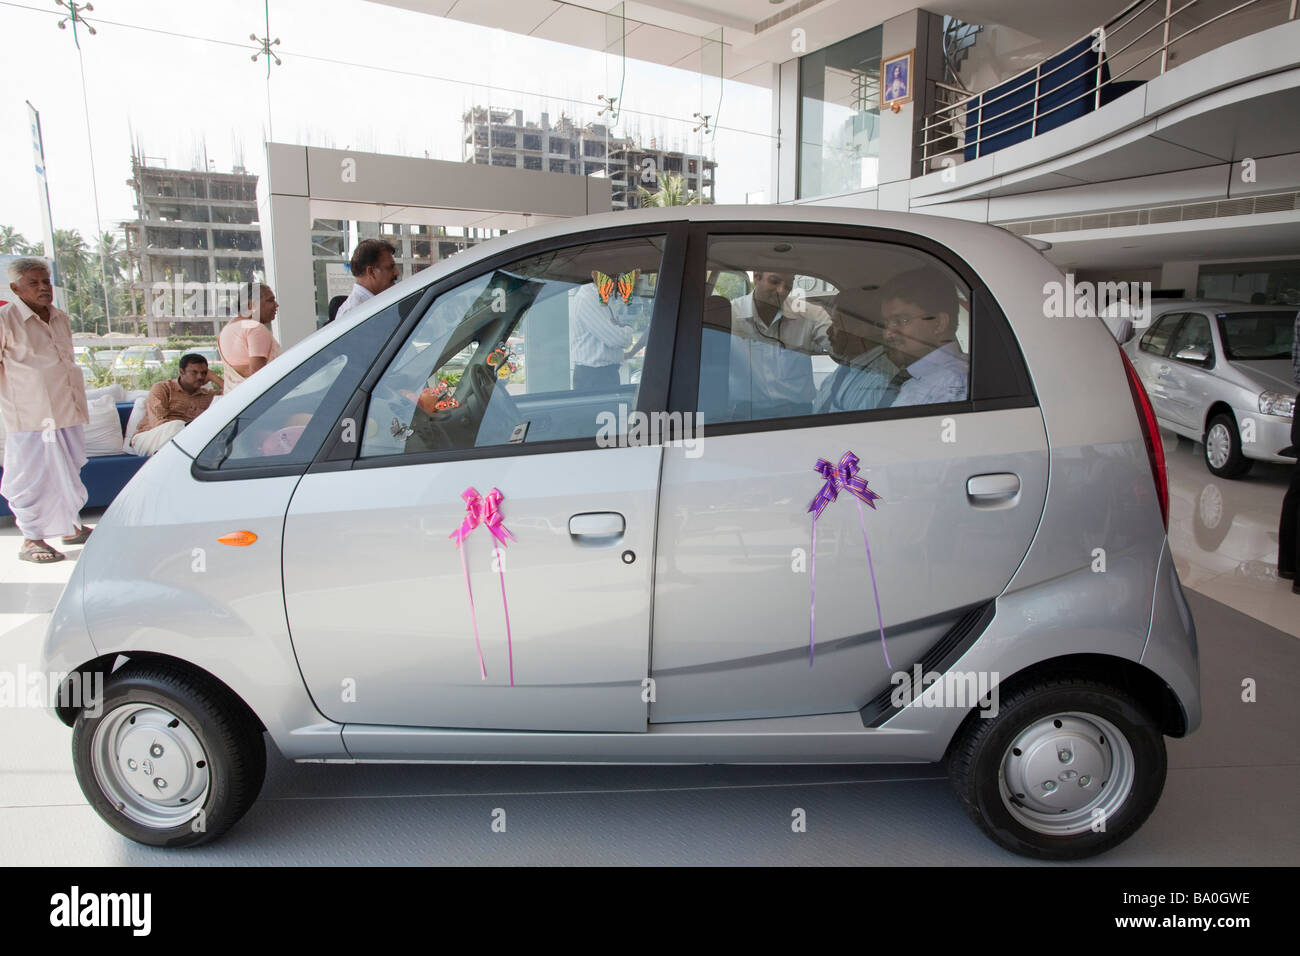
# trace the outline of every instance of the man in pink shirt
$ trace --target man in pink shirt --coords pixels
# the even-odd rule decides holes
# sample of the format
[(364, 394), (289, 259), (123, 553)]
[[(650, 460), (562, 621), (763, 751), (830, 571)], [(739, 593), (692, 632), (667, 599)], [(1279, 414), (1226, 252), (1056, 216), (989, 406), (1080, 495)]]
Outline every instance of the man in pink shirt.
[(249, 304), (239, 318), (233, 319), (222, 328), (218, 338), (218, 346), (224, 367), (224, 393), (229, 393), (236, 386), (278, 356), (280, 349), (270, 330), (270, 323), (274, 320), (278, 307), (273, 291), (266, 284), (252, 283), (247, 286), (246, 300)]
[(89, 420), (84, 381), (73, 356), (69, 316), (54, 306), (50, 272), (43, 258), (25, 257), (11, 261), (7, 269), (10, 288), (18, 299), (0, 308), (0, 410), (7, 433), (0, 493), (7, 499), (24, 539), (19, 558), (36, 563), (53, 563), (66, 557), (46, 544), (45, 538), (58, 533), (65, 544), (84, 544), (92, 530), (79, 524), (79, 513), (88, 497), (79, 472), (86, 461), (84, 427)]

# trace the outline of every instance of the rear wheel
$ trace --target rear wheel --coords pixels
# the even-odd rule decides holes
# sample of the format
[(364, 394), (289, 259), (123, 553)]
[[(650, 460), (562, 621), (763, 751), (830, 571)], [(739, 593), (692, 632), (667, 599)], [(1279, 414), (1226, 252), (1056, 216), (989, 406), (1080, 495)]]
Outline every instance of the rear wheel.
[(224, 687), (157, 666), (128, 664), (108, 678), (97, 717), (83, 710), (74, 723), (72, 746), (77, 779), (90, 804), (109, 825), (131, 839), (151, 846), (174, 847), (193, 846), (215, 840), (239, 820), (256, 799), (265, 774), (265, 748), (261, 731), (246, 710)]
[(1002, 697), (996, 718), (975, 717), (964, 726), (949, 752), (949, 775), (960, 802), (975, 822), (996, 842), (1015, 853), (1043, 859), (1068, 860), (1097, 855), (1121, 843), (1142, 825), (1160, 798), (1166, 773), (1166, 753), (1162, 734), (1145, 710), (1124, 691), (1084, 678), (1064, 677), (1039, 681)]
[(1205, 459), (1208, 469), (1218, 477), (1235, 478), (1245, 475), (1252, 467), (1252, 460), (1244, 456), (1239, 433), (1236, 423), (1232, 415), (1225, 413), (1218, 413), (1210, 420), (1205, 437)]

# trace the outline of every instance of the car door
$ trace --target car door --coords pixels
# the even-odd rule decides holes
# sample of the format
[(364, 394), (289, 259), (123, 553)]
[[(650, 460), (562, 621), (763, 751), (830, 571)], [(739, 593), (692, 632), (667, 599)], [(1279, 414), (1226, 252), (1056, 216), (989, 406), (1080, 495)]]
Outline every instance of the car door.
[[(692, 234), (671, 404), (704, 416), (701, 435), (665, 449), (660, 507), (653, 631), (654, 722), (776, 717), (862, 710), (865, 722), (884, 718), (875, 706), (890, 689), (891, 670), (941, 663), (1010, 580), (1030, 545), (1044, 506), (1048, 459), (1045, 429), (1017, 346), (990, 295), (964, 265), (935, 243), (864, 229), (783, 225), (779, 232), (720, 223)], [(868, 507), (842, 489), (814, 525), (810, 506), (826, 484), (818, 462), (840, 465), (851, 452), (874, 498)], [(782, 289), (809, 275), (837, 293), (817, 308), (793, 294), (779, 305), (755, 299), (762, 287)], [(748, 269), (755, 273), (754, 293), (713, 284), (711, 277)], [(829, 356), (838, 368), (817, 386), (811, 380), (818, 360)]]
[[(1170, 342), (1167, 359), (1163, 363), (1163, 393), (1169, 419), (1186, 430), (1198, 431), (1202, 428), (1209, 405), (1210, 383), (1215, 365), (1215, 349), (1208, 317), (1200, 313), (1186, 313)], [(1204, 349), (1208, 357), (1204, 363), (1177, 358), (1179, 352), (1188, 348)]]
[(1169, 346), (1184, 317), (1184, 312), (1171, 312), (1157, 318), (1150, 329), (1141, 337), (1136, 354), (1135, 366), (1148, 394), (1158, 419), (1168, 422), (1172, 420), (1172, 411), (1168, 394), (1170, 365), (1168, 360)]
[[(633, 413), (663, 408), (680, 280), (667, 230), (654, 231), (618, 230), (596, 240), (510, 252), (438, 285), (432, 303), (399, 330), (391, 355), (380, 362), (352, 401), (355, 435), (343, 434), (302, 479), (287, 510), (284, 537), (285, 602), (296, 654), (312, 697), (326, 717), (352, 725), (572, 731), (636, 731), (645, 729), (652, 566), (661, 448), (636, 440)], [(502, 544), (497, 546), (486, 501), (497, 490)], [(469, 500), (483, 522), (470, 521), (460, 547), (451, 537), (470, 515)]]

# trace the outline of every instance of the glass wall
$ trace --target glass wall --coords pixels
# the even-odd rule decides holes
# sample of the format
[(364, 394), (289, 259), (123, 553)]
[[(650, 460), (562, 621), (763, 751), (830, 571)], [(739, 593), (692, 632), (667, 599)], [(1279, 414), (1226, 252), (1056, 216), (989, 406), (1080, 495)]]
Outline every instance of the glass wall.
[[(62, 302), (79, 337), (121, 332), (154, 339), (188, 330), (208, 336), (213, 322), (175, 307), (175, 296), (154, 295), (157, 285), (231, 282), (264, 276), (265, 142), (331, 148), (608, 178), (616, 211), (648, 201), (746, 203), (770, 186), (771, 98), (764, 69), (750, 70), (749, 83), (724, 78), (732, 53), (717, 38), (674, 35), (683, 52), (676, 67), (634, 59), (638, 46), (621, 41), (641, 26), (611, 13), (605, 51), (581, 27), (560, 25), (531, 37), (367, 0), (227, 0), (217, 10), (170, 0), (133, 0), (78, 8), (75, 26), (67, 6), (0, 3), (0, 34), (8, 40), (6, 65), (13, 76), (41, 79), (8, 83), (0, 93), (0, 125), (15, 148), (0, 152), (0, 256), (44, 251), (44, 190), (37, 187), (26, 99), (39, 112)], [(358, 240), (380, 234), (398, 246), (401, 276), (411, 275), (485, 237), (466, 234), (458, 216), (442, 224), (399, 208), (386, 208), (383, 222), (342, 221), (346, 211), (322, 208), (310, 231), (317, 292), (313, 303), (282, 303), (282, 317), (313, 307), (320, 322), (331, 297), (351, 287), (345, 265)]]
[(1198, 297), (1255, 304), (1300, 305), (1300, 260), (1276, 260), (1261, 262), (1243, 262), (1203, 265), (1199, 268), (1197, 286)]
[(877, 27), (800, 58), (800, 107), (799, 196), (804, 198), (876, 187), (878, 182), (881, 27)]

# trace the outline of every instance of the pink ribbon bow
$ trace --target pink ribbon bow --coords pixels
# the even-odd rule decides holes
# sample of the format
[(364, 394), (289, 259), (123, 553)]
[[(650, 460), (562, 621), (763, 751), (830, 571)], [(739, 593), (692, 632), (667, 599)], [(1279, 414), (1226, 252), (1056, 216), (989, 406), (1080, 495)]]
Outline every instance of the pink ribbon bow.
[(504, 565), (500, 558), (499, 548), (505, 545), (508, 540), (517, 540), (505, 526), (499, 509), (504, 496), (498, 489), (494, 488), (485, 496), (480, 496), (476, 489), (470, 486), (460, 495), (466, 504), (466, 515), (459, 527), (448, 536), (455, 541), (460, 553), (467, 589), (482, 681), (486, 679), (486, 671), (478, 632), (476, 611), (465, 554), (464, 542), (473, 529), (483, 524), (493, 537), (493, 547), (501, 582), (501, 589), (507, 634), (509, 662), (510, 685), (514, 687), (512, 641), (510, 624), (504, 584)]

